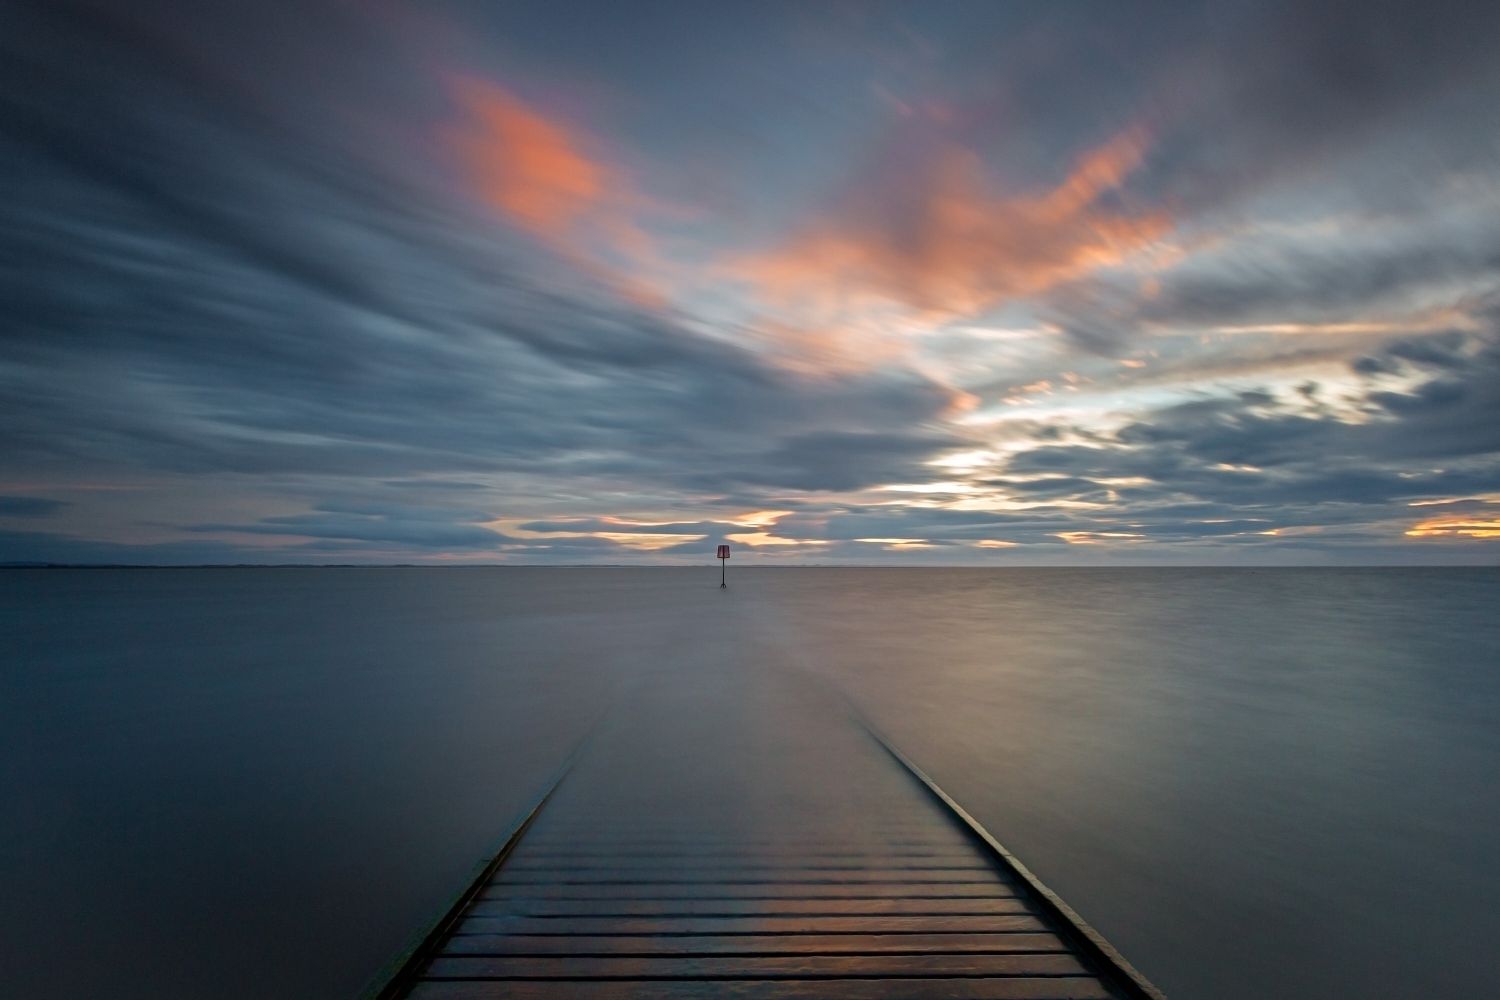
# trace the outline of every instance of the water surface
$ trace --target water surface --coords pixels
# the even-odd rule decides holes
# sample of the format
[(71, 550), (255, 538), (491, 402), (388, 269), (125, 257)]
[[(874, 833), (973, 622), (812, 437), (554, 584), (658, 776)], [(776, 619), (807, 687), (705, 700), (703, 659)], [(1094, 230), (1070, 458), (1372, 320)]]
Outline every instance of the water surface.
[[(613, 713), (667, 712), (684, 685), (735, 685), (755, 670), (780, 670), (849, 697), (1173, 998), (1475, 996), (1491, 989), (1488, 949), (1500, 930), (1500, 726), (1500, 572), (1492, 570), (1143, 570), (753, 569), (736, 566), (728, 593), (717, 590), (717, 570), (423, 569), (14, 570), (0, 572), (0, 949), (12, 996), (350, 996), (434, 909), (588, 729)], [(663, 777), (659, 754), (642, 760), (643, 781)]]

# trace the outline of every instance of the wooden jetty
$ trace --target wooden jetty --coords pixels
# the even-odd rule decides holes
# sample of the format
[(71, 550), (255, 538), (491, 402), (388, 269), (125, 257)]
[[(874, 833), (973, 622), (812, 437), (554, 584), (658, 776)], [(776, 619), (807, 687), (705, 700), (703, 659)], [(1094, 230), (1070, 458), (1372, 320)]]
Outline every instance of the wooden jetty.
[(893, 998), (1159, 998), (1163, 996), (894, 746), (835, 701), (785, 678), (752, 691), (720, 689), (653, 701), (621, 715), (636, 724), (607, 728), (546, 792), (448, 909), (376, 982), (369, 996), (425, 1000), (687, 998), (889, 1000)]

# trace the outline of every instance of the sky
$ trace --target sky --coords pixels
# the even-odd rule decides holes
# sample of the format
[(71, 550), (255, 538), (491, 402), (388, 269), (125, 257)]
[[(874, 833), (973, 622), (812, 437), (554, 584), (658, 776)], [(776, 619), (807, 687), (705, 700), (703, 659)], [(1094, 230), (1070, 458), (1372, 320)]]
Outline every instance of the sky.
[(179, 4), (10, 0), (0, 15), (0, 563), (710, 563), (720, 541), (749, 564), (1494, 564), (1500, 544), (1500, 3), (1474, 2), (950, 3), (407, 3), (383, 0)]

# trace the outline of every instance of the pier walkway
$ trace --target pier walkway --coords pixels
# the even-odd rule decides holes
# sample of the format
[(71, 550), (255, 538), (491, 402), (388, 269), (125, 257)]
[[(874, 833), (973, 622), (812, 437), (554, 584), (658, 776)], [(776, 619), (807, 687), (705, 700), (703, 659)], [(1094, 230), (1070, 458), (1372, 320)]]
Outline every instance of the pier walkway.
[(530, 1000), (719, 997), (759, 1000), (794, 997), (887, 1000), (891, 998), (1125, 998), (1162, 996), (947, 800), (924, 776), (859, 721), (846, 704), (793, 670), (778, 668), (755, 673), (667, 674), (626, 698), (535, 812), (517, 830), (473, 885), (372, 994), (426, 1000)]

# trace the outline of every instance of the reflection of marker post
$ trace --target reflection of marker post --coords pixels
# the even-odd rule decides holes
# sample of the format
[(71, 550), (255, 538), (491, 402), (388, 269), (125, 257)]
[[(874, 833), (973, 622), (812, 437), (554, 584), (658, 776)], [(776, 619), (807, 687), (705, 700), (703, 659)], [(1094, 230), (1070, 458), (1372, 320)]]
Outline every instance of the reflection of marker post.
[(725, 576), (725, 571), (727, 564), (727, 560), (730, 556), (730, 547), (726, 544), (722, 544), (718, 546), (717, 555), (721, 562), (721, 589), (727, 589), (727, 584)]

